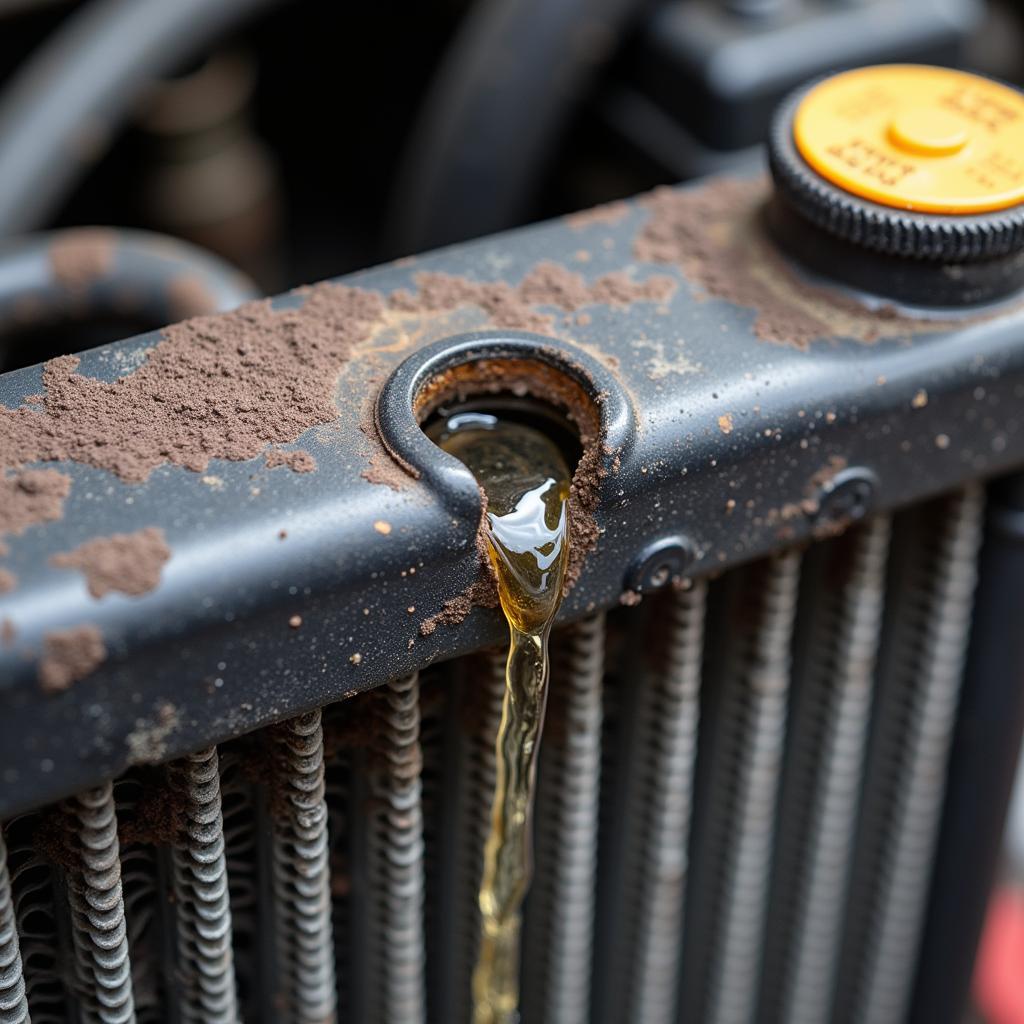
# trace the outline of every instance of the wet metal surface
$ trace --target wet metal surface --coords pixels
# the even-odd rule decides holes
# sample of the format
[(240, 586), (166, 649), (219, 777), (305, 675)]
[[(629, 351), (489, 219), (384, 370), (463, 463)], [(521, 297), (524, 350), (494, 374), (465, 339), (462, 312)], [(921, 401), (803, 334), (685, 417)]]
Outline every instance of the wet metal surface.
[[(441, 625), (425, 637), (419, 626), (476, 580), (479, 500), (464, 488), (447, 493), (437, 487), (439, 460), (415, 479), (395, 465), (374, 435), (373, 401), (382, 383), (399, 363), (433, 341), (470, 334), (469, 346), (482, 355), (517, 331), (496, 328), (478, 305), (434, 311), (390, 311), (340, 370), (336, 421), (306, 431), (294, 444), (315, 457), (315, 472), (268, 469), (262, 457), (245, 462), (213, 461), (203, 473), (164, 464), (138, 485), (78, 462), (54, 464), (72, 480), (61, 518), (6, 537), (11, 552), (0, 560), (18, 584), (0, 597), (0, 685), (6, 714), (0, 726), (0, 815), (120, 773), (128, 764), (161, 760), (288, 717), (500, 638), (503, 626), (494, 611), (476, 609), (458, 630)], [(388, 298), (429, 270), (478, 282), (520, 282), (541, 262), (554, 262), (593, 282), (613, 271), (638, 281), (667, 274), (678, 284), (670, 296), (654, 301), (538, 305), (548, 335), (532, 338), (564, 365), (592, 361), (614, 382), (630, 415), (617, 425), (614, 451), (603, 452), (595, 522), (601, 534), (560, 614), (564, 622), (617, 604), (636, 560), (667, 537), (692, 549), (691, 576), (736, 565), (833, 526), (817, 514), (839, 472), (854, 468), (871, 481), (869, 512), (891, 509), (1024, 462), (1024, 432), (1018, 410), (1024, 394), (1024, 315), (1012, 304), (986, 318), (919, 320), (903, 311), (871, 344), (842, 337), (851, 299), (836, 300), (835, 336), (814, 341), (806, 350), (755, 336), (756, 310), (714, 297), (683, 266), (638, 262), (633, 243), (652, 215), (646, 204), (629, 203), (616, 221), (546, 224), (355, 275), (346, 282)], [(172, 552), (156, 589), (137, 598), (114, 592), (95, 600), (79, 574), (51, 565), (50, 558), (97, 537), (160, 527)], [(100, 631), (106, 658), (61, 694), (43, 693), (37, 671), (48, 634), (88, 625)], [(79, 373), (110, 381), (144, 363), (155, 334), (83, 353)], [(0, 403), (12, 409), (44, 390), (39, 366), (0, 377)], [(822, 308), (820, 288), (808, 299), (787, 280), (781, 293)], [(386, 482), (368, 481), (378, 466), (390, 467)], [(306, 301), (297, 294), (279, 300), (285, 307)]]

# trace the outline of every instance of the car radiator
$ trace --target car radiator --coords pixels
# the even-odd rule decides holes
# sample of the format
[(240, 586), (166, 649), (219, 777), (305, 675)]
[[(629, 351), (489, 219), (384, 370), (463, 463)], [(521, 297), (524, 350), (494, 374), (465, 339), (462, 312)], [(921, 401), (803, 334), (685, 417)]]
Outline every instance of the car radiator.
[[(480, 496), (471, 477), (418, 431), (425, 401), (544, 400), (580, 432), (597, 423), (596, 470), (572, 500), (591, 503), (596, 527), (552, 640), (554, 662), (535, 813), (536, 874), (524, 914), (523, 1022), (890, 1022), (955, 1020), (994, 864), (1020, 722), (1020, 495), (1011, 472), (1023, 462), (1024, 321), (1017, 305), (939, 318), (856, 304), (776, 257), (760, 226), (766, 183), (759, 178), (707, 182), (449, 250), (90, 352), (0, 377), (5, 429), (27, 440), (1, 482), (39, 496), (22, 466), (57, 470), (68, 481), (56, 511), (9, 526), (7, 566), (18, 582), (0, 601), (3, 710), (0, 732), (0, 1021), (467, 1021), (478, 922), (476, 902), (503, 682), (498, 613), (478, 605)], [(163, 399), (155, 368), (179, 367), (181, 416), (245, 415), (200, 357), (217, 349), (276, 353), (256, 377), (286, 390), (309, 422), (271, 423), (240, 451), (209, 426), (150, 451), (144, 472), (106, 455), (77, 405), (132, 410)], [(97, 597), (81, 543), (157, 529), (168, 548), (155, 586)], [(335, 397), (329, 417), (300, 388), (309, 346), (337, 363), (315, 379)]]

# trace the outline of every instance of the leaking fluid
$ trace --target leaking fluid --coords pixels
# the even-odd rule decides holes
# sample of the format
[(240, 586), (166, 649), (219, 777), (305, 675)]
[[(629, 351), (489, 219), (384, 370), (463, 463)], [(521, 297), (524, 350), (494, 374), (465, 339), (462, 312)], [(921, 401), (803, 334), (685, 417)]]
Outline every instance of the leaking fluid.
[(462, 461), (474, 474), (487, 496), (488, 551), (497, 575), (500, 603), (511, 629), (502, 713), (496, 744), (496, 782), (479, 896), (481, 919), (480, 947), (473, 977), (474, 1024), (513, 1024), (518, 1018), (521, 907), (531, 876), (531, 826), (538, 748), (546, 705), (549, 665), (547, 645), (551, 625), (560, 602), (568, 553), (568, 525), (570, 472), (560, 449), (540, 430), (482, 413), (465, 413), (451, 418), (432, 433), (439, 445)]

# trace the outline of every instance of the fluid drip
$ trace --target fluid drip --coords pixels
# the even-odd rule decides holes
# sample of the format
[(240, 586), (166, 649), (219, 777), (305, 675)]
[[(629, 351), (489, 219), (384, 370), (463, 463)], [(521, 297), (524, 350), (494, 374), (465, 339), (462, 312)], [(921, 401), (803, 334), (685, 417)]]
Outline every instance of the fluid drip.
[(473, 977), (474, 1024), (514, 1024), (518, 1019), (521, 908), (533, 867), (531, 826), (538, 749), (547, 697), (549, 631), (560, 602), (567, 560), (570, 471), (558, 447), (539, 430), (482, 413), (465, 413), (451, 418), (431, 434), (440, 446), (461, 460), (474, 474), (487, 496), (488, 551), (497, 576), (500, 601), (510, 629), (502, 714), (496, 744), (496, 783), (479, 896), (481, 919), (480, 947)]

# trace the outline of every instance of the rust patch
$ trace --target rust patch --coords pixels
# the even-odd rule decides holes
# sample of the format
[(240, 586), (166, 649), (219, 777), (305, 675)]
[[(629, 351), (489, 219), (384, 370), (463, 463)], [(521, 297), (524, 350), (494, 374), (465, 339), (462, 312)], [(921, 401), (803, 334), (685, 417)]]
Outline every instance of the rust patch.
[(718, 416), (718, 426), (722, 434), (726, 435), (731, 434), (733, 427), (733, 416), (729, 413)]
[(16, 588), (18, 580), (16, 575), (8, 570), (0, 568), (0, 595), (11, 592)]
[(0, 409), (0, 468), (34, 461), (72, 460), (110, 471), (126, 482), (144, 482), (155, 467), (169, 463), (203, 473), (213, 457), (236, 461), (256, 458), (269, 444), (294, 442), (305, 429), (334, 420), (338, 413), (332, 396), (339, 372), (357, 344), (370, 338), (384, 310), (382, 299), (374, 293), (328, 282), (299, 292), (306, 298), (300, 307), (274, 311), (268, 299), (247, 303), (232, 313), (197, 318), (170, 326), (139, 369), (110, 383), (76, 374), (79, 358), (64, 355), (45, 364), (46, 400), (42, 412), (30, 408)]
[(85, 228), (61, 232), (51, 246), (49, 253), (50, 266), (55, 279), (70, 291), (83, 291), (90, 285), (108, 275), (113, 267), (117, 245), (116, 233), (102, 228)]
[(313, 455), (303, 449), (285, 450), (278, 448), (272, 448), (265, 453), (265, 463), (268, 468), (286, 467), (296, 473), (308, 473), (316, 471), (317, 463)]
[(359, 429), (371, 446), (367, 455), (368, 465), (361, 473), (361, 477), (371, 484), (387, 486), (396, 492), (406, 488), (411, 482), (419, 477), (419, 472), (409, 465), (396, 454), (391, 452), (381, 437), (376, 424), (376, 394), (370, 394), (365, 397), (360, 410)]
[(628, 213), (630, 208), (627, 202), (618, 200), (596, 206), (592, 208), (566, 215), (563, 220), (566, 225), (575, 230), (581, 230), (595, 225), (608, 226), (614, 226), (621, 222)]
[(723, 179), (684, 192), (662, 187), (639, 201), (651, 214), (634, 241), (634, 254), (639, 261), (678, 265), (688, 278), (708, 294), (756, 311), (754, 334), (760, 339), (806, 350), (813, 341), (844, 337), (870, 344), (882, 339), (946, 330), (964, 320), (916, 319), (902, 315), (890, 305), (872, 310), (837, 292), (801, 280), (767, 237), (760, 216), (770, 188), (766, 180)]
[(625, 272), (608, 273), (588, 284), (581, 275), (556, 263), (542, 262), (534, 267), (516, 287), (504, 282), (480, 282), (440, 273), (420, 273), (415, 276), (417, 291), (398, 290), (389, 299), (391, 308), (409, 313), (431, 313), (450, 312), (464, 305), (474, 305), (483, 310), (492, 326), (499, 328), (516, 329), (555, 336), (554, 317), (536, 311), (536, 306), (553, 306), (567, 313), (575, 312), (588, 305), (606, 305), (627, 306), (638, 301), (664, 301), (674, 292), (677, 282), (662, 274), (637, 283)]
[(0, 470), (0, 555), (6, 551), (6, 546), (2, 544), (2, 537), (6, 534), (20, 534), (34, 524), (62, 519), (64, 502), (70, 490), (71, 480), (69, 476), (53, 469), (28, 469), (15, 473)]
[(54, 567), (81, 570), (86, 577), (89, 593), (97, 599), (113, 591), (132, 596), (139, 596), (152, 590), (159, 585), (163, 565), (171, 558), (171, 551), (166, 543), (163, 531), (155, 527), (149, 527), (130, 534), (115, 534), (90, 540), (72, 551), (55, 554), (49, 560)]
[(375, 531), (383, 535), (389, 535), (392, 531), (392, 526), (387, 520), (376, 520), (373, 525)]
[(457, 625), (466, 619), (474, 606), (497, 608), (496, 585), (480, 578), (461, 593), (452, 598), (445, 600), (440, 611), (422, 621), (419, 628), (421, 636), (428, 636), (434, 633), (438, 625)]
[(133, 765), (158, 763), (165, 758), (167, 751), (167, 738), (180, 726), (180, 717), (177, 708), (168, 701), (156, 709), (156, 714), (150, 719), (137, 719), (133, 730), (126, 738), (128, 750), (128, 763)]
[(45, 693), (55, 693), (63, 691), (90, 674), (107, 658), (107, 652), (100, 630), (92, 625), (81, 625), (63, 630), (47, 632), (44, 637), (44, 655), (39, 664), (38, 676), (41, 687)]
[(8, 649), (12, 647), (16, 641), (17, 633), (15, 625), (9, 618), (4, 617), (0, 625), (0, 645)]
[(139, 780), (142, 785), (142, 795), (132, 809), (126, 813), (119, 811), (118, 837), (122, 847), (138, 844), (157, 846), (176, 846), (182, 841), (188, 824), (188, 801), (187, 794), (170, 782), (166, 771), (155, 768), (139, 768)]
[(60, 866), (70, 873), (81, 869), (81, 852), (78, 846), (76, 822), (66, 803), (58, 803), (43, 811), (32, 834), (32, 843), (36, 851), (45, 861)]

